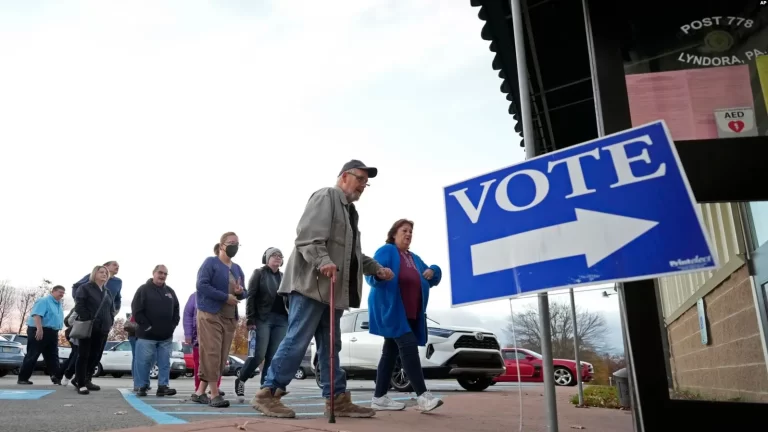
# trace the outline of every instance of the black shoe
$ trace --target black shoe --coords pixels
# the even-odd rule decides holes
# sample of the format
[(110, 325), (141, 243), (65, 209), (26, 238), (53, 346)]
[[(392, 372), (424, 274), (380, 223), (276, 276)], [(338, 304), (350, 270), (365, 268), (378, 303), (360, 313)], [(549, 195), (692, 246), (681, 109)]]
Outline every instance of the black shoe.
[(157, 397), (171, 396), (175, 395), (177, 393), (176, 390), (164, 385), (159, 385), (156, 394)]
[(94, 384), (90, 381), (86, 381), (85, 386), (89, 391), (99, 391), (100, 389), (100, 387), (99, 386)]
[(146, 387), (142, 387), (137, 389), (136, 394), (139, 397), (146, 397), (148, 393), (147, 394), (147, 389)]
[(55, 385), (62, 385), (62, 381), (61, 378), (53, 377), (51, 377), (52, 383)]
[[(236, 396), (239, 398), (243, 398), (244, 396), (244, 386), (245, 382), (240, 380), (239, 378), (236, 378), (234, 384)], [(219, 393), (223, 395), (221, 392)]]
[(17, 383), (19, 385), (33, 385), (33, 382), (32, 382), (28, 380), (18, 380)]
[(192, 394), (190, 398), (190, 401), (201, 404), (207, 405), (211, 402), (207, 395), (203, 394), (203, 395)]
[(82, 395), (87, 395), (90, 393), (88, 389), (89, 388), (82, 386), (84, 387), (79, 387), (77, 390), (78, 393)]
[(213, 408), (228, 408), (230, 405), (229, 401), (226, 400), (220, 395), (217, 396), (210, 399), (209, 406)]

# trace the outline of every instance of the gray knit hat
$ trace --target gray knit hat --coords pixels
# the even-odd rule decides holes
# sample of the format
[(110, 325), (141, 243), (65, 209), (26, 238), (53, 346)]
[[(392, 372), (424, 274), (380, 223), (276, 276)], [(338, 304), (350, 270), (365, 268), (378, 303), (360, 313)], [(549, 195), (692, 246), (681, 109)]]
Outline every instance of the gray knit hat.
[[(275, 247), (270, 247), (265, 251), (262, 259), (262, 263), (266, 265), (267, 264), (270, 257), (277, 254), (278, 255), (283, 256), (281, 250)], [(282, 265), (284, 263), (281, 263), (281, 267)]]

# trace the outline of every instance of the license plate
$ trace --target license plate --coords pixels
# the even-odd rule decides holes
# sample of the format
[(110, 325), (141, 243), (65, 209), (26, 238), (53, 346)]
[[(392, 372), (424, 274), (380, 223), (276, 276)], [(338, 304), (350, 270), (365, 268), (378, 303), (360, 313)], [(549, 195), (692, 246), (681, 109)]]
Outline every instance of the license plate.
[(2, 347), (0, 350), (0, 352), (7, 353), (13, 353), (17, 352), (17, 348), (9, 347)]

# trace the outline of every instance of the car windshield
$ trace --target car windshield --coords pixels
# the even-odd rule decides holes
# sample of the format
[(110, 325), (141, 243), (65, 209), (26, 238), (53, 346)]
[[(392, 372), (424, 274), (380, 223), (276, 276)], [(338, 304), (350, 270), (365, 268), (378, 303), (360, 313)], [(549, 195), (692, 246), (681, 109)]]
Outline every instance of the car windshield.
[(181, 351), (183, 350), (182, 345), (182, 343), (177, 341), (173, 341), (172, 344), (172, 351)]

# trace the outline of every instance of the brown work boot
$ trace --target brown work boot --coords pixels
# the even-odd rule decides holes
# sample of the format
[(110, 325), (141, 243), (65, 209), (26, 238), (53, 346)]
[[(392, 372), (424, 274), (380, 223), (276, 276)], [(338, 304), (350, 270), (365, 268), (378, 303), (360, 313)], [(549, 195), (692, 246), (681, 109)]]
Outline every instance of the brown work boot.
[[(365, 418), (369, 418), (375, 416), (375, 410), (357, 405), (352, 402), (351, 393), (348, 391), (335, 397), (334, 415), (338, 417)], [(329, 417), (330, 407), (330, 399), (327, 399), (325, 403), (325, 408), (324, 415)]]
[(264, 388), (255, 393), (251, 401), (251, 405), (258, 411), (267, 417), (284, 418), (295, 418), (295, 412), (283, 404), (280, 399), (288, 393), (279, 389), (276, 390), (274, 396), (269, 388)]

